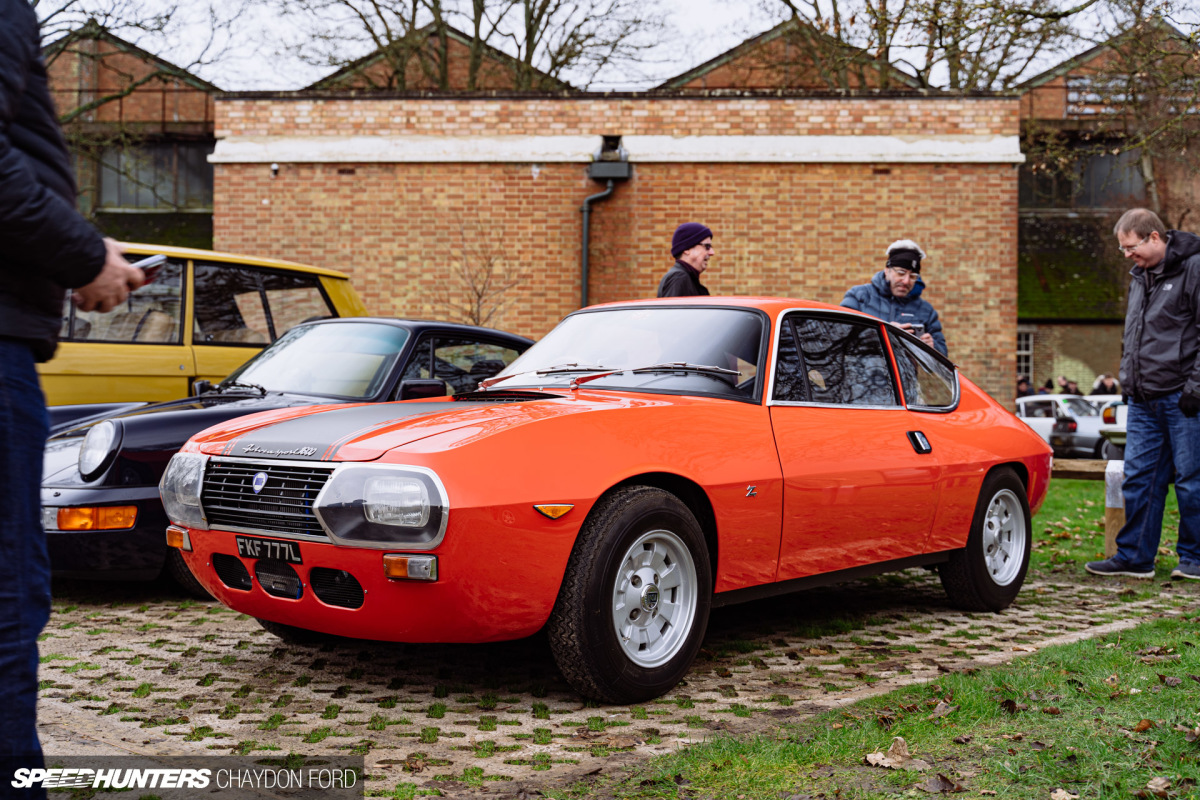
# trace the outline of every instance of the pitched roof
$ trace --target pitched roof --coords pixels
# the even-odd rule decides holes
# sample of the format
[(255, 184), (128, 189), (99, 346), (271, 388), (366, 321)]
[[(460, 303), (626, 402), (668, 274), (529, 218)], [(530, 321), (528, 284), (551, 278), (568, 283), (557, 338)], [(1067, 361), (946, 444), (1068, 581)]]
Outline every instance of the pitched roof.
[[(1025, 92), (1037, 88), (1055, 79), (1066, 75), (1091, 62), (1108, 50), (1119, 47), (1123, 40), (1136, 34), (1136, 26), (1118, 34), (1105, 42), (1096, 45), (1083, 52), (1065, 60), (1016, 86), (1014, 91)], [(1151, 25), (1159, 28), (1168, 36), (1184, 42), (1190, 42), (1190, 38), (1162, 18), (1156, 16), (1149, 21)]]
[[(677, 89), (722, 67), (740, 59), (796, 30), (801, 23), (793, 19), (789, 19), (764, 32), (744, 41), (727, 51), (660, 84), (656, 89)], [(892, 79), (910, 88), (922, 88), (916, 78), (889, 64), (888, 71)], [(830, 45), (853, 52), (854, 49), (809, 25), (808, 26), (817, 37), (828, 41)], [(860, 54), (869, 61), (879, 63), (879, 59), (864, 52)]]
[(172, 63), (116, 35), (94, 19), (89, 19), (84, 25), (43, 46), (43, 54), (57, 54), (69, 47), (72, 43), (83, 40), (95, 40), (109, 43), (119, 50), (134, 56), (153, 65), (160, 72), (178, 79), (201, 91), (216, 93), (222, 91), (219, 87)]
[[(385, 58), (382, 47), (344, 66), (304, 88), (310, 90), (335, 88), (337, 83), (342, 79), (364, 71)], [(484, 58), (501, 62), (509, 66), (516, 66), (521, 63), (515, 58), (484, 41)], [(444, 29), (449, 39), (469, 48), (474, 38), (449, 25), (443, 25)], [(554, 89), (571, 90), (573, 86), (540, 70), (534, 70), (547, 80), (554, 83)], [(435, 23), (430, 23), (418, 30), (432, 39), (437, 35)]]

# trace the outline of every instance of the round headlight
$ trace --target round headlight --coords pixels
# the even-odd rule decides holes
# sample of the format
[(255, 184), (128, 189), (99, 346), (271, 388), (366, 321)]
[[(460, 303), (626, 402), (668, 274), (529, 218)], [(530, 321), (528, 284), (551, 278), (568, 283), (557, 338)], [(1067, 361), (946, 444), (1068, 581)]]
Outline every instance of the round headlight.
[(78, 465), (83, 479), (89, 481), (94, 479), (111, 464), (120, 445), (122, 432), (121, 428), (116, 421), (106, 420), (92, 426), (85, 436), (79, 452)]

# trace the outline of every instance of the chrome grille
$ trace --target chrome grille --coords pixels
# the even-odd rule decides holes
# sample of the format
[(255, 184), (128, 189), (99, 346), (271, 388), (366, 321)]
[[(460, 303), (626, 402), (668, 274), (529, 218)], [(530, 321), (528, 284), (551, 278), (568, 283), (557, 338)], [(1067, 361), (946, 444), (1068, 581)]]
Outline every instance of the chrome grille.
[[(333, 466), (311, 466), (295, 463), (230, 461), (213, 458), (208, 464), (201, 496), (201, 501), (210, 526), (216, 528), (282, 534), (295, 534), (327, 538), (313, 511), (313, 502), (333, 471)], [(269, 479), (257, 495), (252, 487), (254, 475), (260, 472), (266, 473)]]

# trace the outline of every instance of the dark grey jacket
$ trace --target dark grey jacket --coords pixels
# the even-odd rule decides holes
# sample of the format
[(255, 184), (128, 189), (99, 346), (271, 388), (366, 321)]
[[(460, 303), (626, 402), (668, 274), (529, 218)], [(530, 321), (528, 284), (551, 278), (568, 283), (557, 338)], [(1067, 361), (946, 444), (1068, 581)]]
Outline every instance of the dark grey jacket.
[(945, 356), (948, 351), (938, 314), (931, 304), (921, 298), (925, 283), (918, 279), (906, 297), (896, 297), (892, 295), (885, 273), (881, 270), (875, 275), (870, 283), (855, 286), (846, 291), (841, 305), (869, 314), (885, 321), (899, 323), (921, 323), (932, 337), (936, 349)]
[(700, 273), (691, 267), (677, 260), (660, 281), (656, 297), (707, 296), (711, 293), (699, 281)]
[(69, 156), (48, 89), (47, 75), (41, 56), (38, 22), (28, 0), (0, 0), (0, 337), (27, 341), (39, 362), (52, 357), (61, 323), (65, 291), (91, 283), (104, 264), (106, 252), (101, 235), (76, 211), (76, 189)]
[(1151, 282), (1146, 270), (1136, 266), (1132, 270), (1123, 341), (1124, 348), (1120, 370), (1121, 387), (1136, 400), (1149, 400), (1181, 389), (1200, 396), (1200, 363), (1197, 359), (1200, 341), (1200, 237), (1186, 232), (1168, 231), (1162, 273)]

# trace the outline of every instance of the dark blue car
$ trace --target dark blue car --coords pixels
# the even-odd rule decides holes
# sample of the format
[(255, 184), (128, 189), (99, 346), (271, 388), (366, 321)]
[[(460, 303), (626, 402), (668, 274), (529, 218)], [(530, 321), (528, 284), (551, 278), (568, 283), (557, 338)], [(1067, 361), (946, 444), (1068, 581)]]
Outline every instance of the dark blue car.
[(157, 486), (170, 458), (191, 436), (212, 425), (255, 412), (308, 405), (391, 401), (449, 395), (474, 390), (479, 381), (494, 376), (533, 344), (530, 339), (496, 330), (450, 323), (376, 318), (346, 318), (315, 321), (296, 326), (218, 385), (184, 400), (131, 407), (72, 407), (73, 420), (56, 424), (46, 445), (41, 498), (53, 574), (61, 577), (152, 581), (165, 570), (187, 591), (207, 597), (175, 551), (165, 546), (166, 519)]

